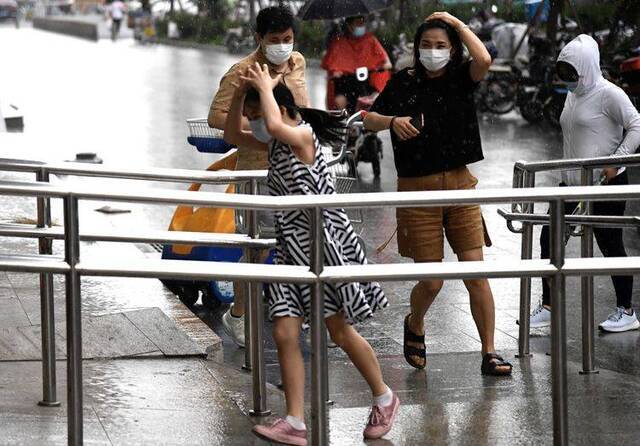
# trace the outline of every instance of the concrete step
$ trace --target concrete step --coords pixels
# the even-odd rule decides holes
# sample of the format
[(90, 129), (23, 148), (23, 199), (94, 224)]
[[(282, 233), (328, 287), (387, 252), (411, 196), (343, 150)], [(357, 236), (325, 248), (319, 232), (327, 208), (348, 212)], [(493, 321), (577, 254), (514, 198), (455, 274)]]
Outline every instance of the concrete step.
[[(205, 348), (201, 346), (183, 331), (159, 308), (146, 308), (138, 310), (96, 316), (84, 317), (82, 325), (83, 359), (127, 358), (148, 356), (169, 357), (194, 356), (206, 356)], [(20, 361), (41, 359), (41, 325), (14, 327), (0, 329), (0, 361)], [(59, 323), (56, 329), (56, 352), (59, 359), (66, 358), (66, 326)]]

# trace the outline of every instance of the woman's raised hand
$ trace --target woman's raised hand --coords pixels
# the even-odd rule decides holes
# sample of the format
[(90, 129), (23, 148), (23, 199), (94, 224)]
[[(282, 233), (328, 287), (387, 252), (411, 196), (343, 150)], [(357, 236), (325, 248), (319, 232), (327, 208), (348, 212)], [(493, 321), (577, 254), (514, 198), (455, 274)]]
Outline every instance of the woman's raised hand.
[(440, 20), (446, 23), (452, 27), (457, 30), (465, 26), (465, 23), (460, 20), (447, 12), (435, 12), (428, 16), (425, 21)]
[(261, 65), (257, 62), (252, 66), (248, 67), (247, 71), (239, 78), (248, 83), (259, 91), (270, 91), (281, 81), (282, 75), (280, 74), (273, 78), (271, 76), (267, 64)]
[(419, 135), (420, 132), (411, 124), (411, 117), (397, 117), (393, 119), (392, 129), (401, 141), (409, 140)]

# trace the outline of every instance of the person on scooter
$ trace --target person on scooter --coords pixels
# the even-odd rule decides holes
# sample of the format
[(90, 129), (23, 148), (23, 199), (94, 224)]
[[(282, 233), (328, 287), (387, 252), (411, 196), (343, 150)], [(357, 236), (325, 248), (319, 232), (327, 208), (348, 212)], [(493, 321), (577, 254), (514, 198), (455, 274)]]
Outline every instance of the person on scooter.
[[(559, 56), (556, 66), (557, 73), (561, 80), (567, 83), (569, 91), (560, 120), (563, 133), (563, 155), (565, 159), (573, 159), (628, 155), (633, 154), (640, 144), (640, 115), (624, 91), (604, 78), (600, 66), (600, 55), (597, 43), (592, 37), (582, 34), (564, 47)], [(601, 330), (609, 332), (622, 332), (640, 328), (640, 323), (632, 307), (633, 276), (629, 275), (611, 276), (616, 296), (616, 309), (598, 326)], [(597, 244), (605, 257), (627, 257), (621, 228), (595, 227), (593, 231)], [(542, 302), (534, 311), (530, 318), (530, 328), (538, 328), (551, 326), (551, 293), (549, 285), (543, 280)], [(595, 170), (593, 181), (609, 185), (625, 185), (630, 183), (625, 168), (610, 167), (602, 170)], [(626, 201), (596, 201), (593, 205), (593, 215), (623, 216), (625, 212)], [(540, 236), (541, 258), (549, 259), (550, 251), (549, 226), (544, 226)], [(577, 186), (582, 184), (580, 171), (565, 171), (560, 186)], [(566, 214), (572, 213), (579, 204), (575, 203), (566, 203)]]
[[(346, 18), (344, 34), (339, 36), (332, 41), (321, 63), (321, 67), (328, 72), (327, 109), (349, 109), (354, 112), (358, 97), (366, 96), (374, 92), (379, 92), (383, 90), (390, 77), (389, 71), (376, 72), (376, 70), (392, 70), (392, 65), (388, 55), (376, 37), (371, 33), (367, 31), (365, 18), (361, 16)], [(355, 75), (357, 68), (365, 67), (371, 71), (366, 82), (358, 81)]]
[[(310, 103), (306, 87), (305, 72), (306, 63), (301, 53), (293, 51), (295, 35), (295, 19), (291, 9), (279, 6), (261, 9), (256, 20), (256, 39), (258, 47), (254, 52), (231, 67), (222, 79), (211, 105), (208, 117), (209, 127), (225, 130), (227, 116), (231, 108), (231, 103), (240, 77), (248, 67), (253, 66), (258, 62), (261, 66), (266, 64), (272, 77), (281, 76), (281, 80), (293, 94), (296, 104), (301, 107), (308, 107)], [(244, 319), (245, 307), (244, 284), (234, 282), (234, 305), (222, 316), (223, 325), (235, 343), (241, 347), (245, 345)], [(266, 152), (253, 150), (248, 147), (239, 146), (236, 170), (268, 170), (268, 156)], [(245, 118), (243, 124), (245, 131), (252, 132), (255, 137), (259, 139), (264, 137), (263, 127), (250, 126)], [(269, 213), (259, 213), (260, 226), (273, 226)], [(263, 252), (260, 260), (266, 260), (268, 253)]]

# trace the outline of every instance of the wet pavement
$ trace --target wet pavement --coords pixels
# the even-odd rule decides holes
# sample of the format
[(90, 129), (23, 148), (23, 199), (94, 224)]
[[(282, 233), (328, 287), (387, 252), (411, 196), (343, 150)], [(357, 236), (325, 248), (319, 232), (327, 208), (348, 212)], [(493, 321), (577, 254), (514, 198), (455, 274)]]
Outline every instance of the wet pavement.
[[(2, 155), (72, 160), (77, 151), (95, 151), (111, 166), (202, 168), (212, 161), (211, 156), (198, 153), (186, 143), (186, 118), (205, 116), (218, 79), (236, 58), (214, 51), (138, 45), (131, 40), (91, 42), (31, 30), (0, 27), (0, 42), (14, 41), (2, 58), (8, 69), (0, 70), (0, 96), (9, 95), (24, 108), (27, 144), (0, 145)], [(519, 298), (518, 280), (491, 280), (496, 302), (496, 347), (515, 365), (513, 379), (496, 379), (480, 377), (480, 344), (470, 312), (467, 293), (461, 281), (447, 282), (426, 318), (428, 364), (426, 373), (413, 370), (401, 358), (402, 320), (409, 308), (408, 295), (413, 283), (387, 283), (384, 287), (392, 305), (358, 328), (379, 354), (384, 375), (403, 401), (398, 425), (381, 444), (551, 444), (549, 330), (534, 330), (531, 342), (533, 359), (516, 360)], [(110, 444), (262, 444), (247, 432), (254, 421), (246, 415), (250, 406), (250, 378), (240, 369), (245, 353), (234, 346), (219, 325), (224, 307), (212, 312), (198, 304), (191, 310), (223, 338), (223, 345), (207, 359), (153, 359), (85, 361), (86, 428), (88, 441)], [(580, 302), (578, 280), (567, 280), (569, 355), (570, 434), (572, 444), (639, 444), (638, 405), (635, 398), (640, 387), (640, 332), (596, 336), (596, 361), (600, 375), (578, 376), (580, 357)], [(470, 167), (482, 188), (510, 187), (514, 161), (551, 159), (560, 156), (560, 135), (549, 128), (530, 126), (513, 113), (502, 117), (482, 117), (481, 127), (486, 160)], [(64, 408), (50, 410), (33, 406), (39, 395), (38, 362), (0, 362), (2, 413), (0, 423), (10, 433), (8, 443), (23, 444), (65, 443)], [(331, 397), (336, 403), (330, 411), (332, 445), (359, 444), (370, 401), (366, 386), (340, 351), (330, 349)], [(97, 278), (87, 290), (86, 312), (95, 298), (103, 307), (122, 310), (137, 306), (137, 293), (124, 291), (130, 286), (171, 317), (169, 298), (157, 281), (111, 282)], [(133, 211), (129, 214), (106, 216), (92, 211), (104, 203), (85, 203), (81, 210), (81, 226), (167, 228), (173, 208), (117, 204)], [(372, 262), (402, 262), (394, 239), (382, 254), (375, 251), (392, 234), (396, 220), (392, 209), (366, 210), (362, 233)], [(487, 259), (517, 259), (520, 255), (520, 237), (510, 233), (493, 205), (482, 208), (495, 245), (484, 252)], [(395, 177), (387, 132), (381, 134), (385, 144), (382, 179), (374, 180), (370, 165), (359, 165), (361, 191), (395, 191)], [(269, 403), (280, 414), (283, 405), (276, 354), (266, 326)], [(595, 279), (597, 323), (613, 310), (614, 295), (609, 277)], [(32, 201), (0, 199), (4, 221), (34, 217)], [(309, 82), (313, 104), (322, 107), (324, 90), (322, 71), (309, 69)], [(625, 230), (628, 255), (640, 255), (640, 237), (636, 231)], [(574, 238), (567, 247), (567, 256), (579, 256), (579, 243)], [(556, 184), (557, 176), (540, 174), (539, 185)], [(540, 280), (533, 279), (533, 305), (541, 292)], [(640, 207), (632, 202), (627, 214), (639, 215)], [(631, 169), (632, 182), (639, 183), (640, 173)], [(12, 250), (3, 238), (0, 247), (5, 253)], [(60, 207), (54, 207), (54, 218), (61, 222)], [(446, 251), (447, 262), (455, 258), (450, 250)], [(2, 174), (2, 178), (18, 178), (22, 176)], [(131, 181), (132, 187), (147, 187)], [(634, 298), (640, 288), (636, 280)]]

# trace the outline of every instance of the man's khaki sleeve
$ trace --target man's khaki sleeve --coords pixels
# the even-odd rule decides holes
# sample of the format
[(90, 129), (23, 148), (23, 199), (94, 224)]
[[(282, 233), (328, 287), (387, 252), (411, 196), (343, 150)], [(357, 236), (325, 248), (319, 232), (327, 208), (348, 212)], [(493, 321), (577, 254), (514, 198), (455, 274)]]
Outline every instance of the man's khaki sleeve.
[(306, 62), (305, 58), (301, 55), (299, 55), (300, 59), (296, 65), (295, 71), (297, 71), (296, 76), (295, 74), (297, 92), (296, 97), (299, 106), (306, 107), (310, 107), (311, 105), (307, 89), (306, 78)]
[(235, 89), (233, 85), (238, 79), (239, 75), (239, 71), (235, 65), (226, 73), (220, 82), (219, 88), (215, 95), (211, 104), (208, 119), (209, 124), (211, 125), (216, 114), (222, 113), (226, 114), (230, 111), (231, 103)]

